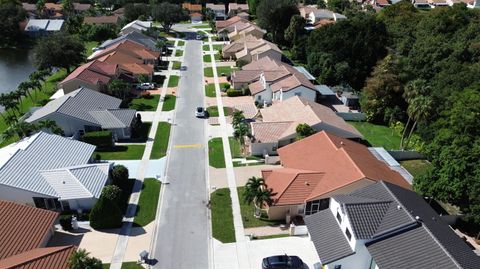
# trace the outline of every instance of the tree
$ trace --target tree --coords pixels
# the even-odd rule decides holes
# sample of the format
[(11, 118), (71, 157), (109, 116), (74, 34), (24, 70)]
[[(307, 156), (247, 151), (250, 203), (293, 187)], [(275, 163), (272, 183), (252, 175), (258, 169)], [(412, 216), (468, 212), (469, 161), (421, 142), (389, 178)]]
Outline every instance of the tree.
[(36, 10), (39, 17), (40, 18), (44, 18), (45, 16), (46, 9), (45, 5), (46, 1), (44, 0), (38, 0), (36, 3)]
[(305, 123), (297, 125), (296, 130), (297, 136), (297, 140), (300, 140), (304, 138), (312, 135), (316, 133), (316, 131), (309, 125)]
[(121, 203), (120, 202), (122, 191), (118, 186), (114, 185), (106, 185), (102, 190), (101, 196), (117, 204)]
[[(413, 99), (412, 99), (407, 110), (409, 117), (413, 120), (413, 124), (411, 128), (405, 144), (402, 149), (407, 149), (414, 131), (419, 121), (424, 121), (429, 117), (432, 110), (432, 101), (431, 97), (427, 96), (419, 96)], [(407, 128), (405, 126), (405, 131)], [(403, 136), (402, 139), (403, 142)]]
[(234, 129), (234, 137), (239, 140), (240, 144), (242, 144), (243, 146), (244, 141), (244, 137), (250, 133), (249, 127), (245, 120), (244, 116), (243, 111), (238, 111), (238, 110), (233, 113), (232, 124), (232, 125)]
[(59, 127), (55, 121), (46, 119), (48, 120), (43, 120), (38, 123), (36, 129), (43, 130), (47, 130), (54, 134), (61, 135), (63, 136), (64, 134), (63, 130)]
[(71, 0), (62, 0), (61, 2), (62, 6), (62, 10), (64, 14), (67, 18), (74, 14), (74, 8), (73, 1)]
[(245, 185), (245, 190), (243, 194), (243, 198), (246, 203), (250, 204), (255, 201), (255, 199), (258, 195), (259, 192), (261, 188), (265, 187), (265, 182), (263, 178), (251, 177), (251, 179), (250, 177)]
[(295, 15), (291, 17), (290, 23), (289, 25), (285, 31), (285, 36), (284, 34), (285, 41), (289, 43), (290, 44), (296, 44), (296, 43), (299, 39), (307, 34), (305, 28), (306, 24), (306, 20), (301, 16), (299, 15)]
[(135, 5), (131, 3), (129, 3), (124, 6), (125, 13), (124, 14), (124, 18), (126, 22), (130, 22), (138, 19), (142, 16), (146, 16), (151, 13), (150, 12), (151, 10), (149, 6), (145, 4), (141, 3), (136, 3)]
[(169, 33), (174, 23), (177, 23), (189, 19), (185, 11), (179, 5), (166, 2), (163, 2), (152, 7), (152, 16), (155, 20), (159, 21), (165, 32)]
[(250, 14), (256, 14), (257, 7), (260, 1), (261, 0), (247, 0), (247, 1), (249, 8)]
[(317, 6), (317, 8), (321, 9), (325, 9), (327, 7), (325, 1), (323, 0), (318, 0), (316, 4)]
[(102, 269), (102, 261), (94, 257), (90, 257), (88, 252), (84, 249), (78, 249), (70, 255), (68, 263), (69, 269)]
[(328, 9), (333, 11), (335, 12), (342, 13), (348, 9), (350, 8), (351, 4), (349, 0), (329, 0), (327, 3), (327, 5)]
[(115, 38), (117, 34), (117, 30), (116, 27), (109, 25), (102, 24), (100, 25), (83, 25), (83, 27), (82, 31), (84, 34), (86, 40), (93, 41), (101, 42), (110, 39)]
[(90, 213), (90, 224), (92, 228), (97, 229), (104, 229), (117, 228), (122, 225), (122, 213), (120, 209), (115, 202), (112, 201), (103, 196), (101, 196), (95, 204)]
[(65, 33), (59, 33), (40, 39), (34, 48), (34, 53), (35, 57), (34, 62), (35, 66), (40, 69), (46, 69), (51, 67), (64, 68), (70, 73), (71, 67), (76, 66), (82, 63), (86, 60), (85, 51), (85, 47), (82, 41), (78, 37), (64, 34)]
[(125, 100), (128, 95), (130, 91), (131, 87), (129, 84), (122, 80), (118, 79), (113, 79), (113, 80), (109, 82), (108, 87), (107, 85), (110, 94), (120, 99)]
[(2, 18), (2, 22), (0, 25), (0, 47), (14, 46), (22, 43), (25, 37), (19, 26), (20, 22), (24, 21), (26, 19), (27, 15), (26, 11), (22, 7), (18, 1), (5, 1), (0, 4), (0, 18)]
[(280, 44), (285, 44), (284, 34), (285, 30), (289, 25), (292, 16), (299, 14), (299, 12), (295, 0), (261, 0), (257, 8), (256, 12), (259, 26), (267, 30), (272, 36), (273, 41)]
[[(71, 14), (66, 18), (65, 23), (65, 30), (67, 33), (72, 35), (81, 34), (82, 31), (84, 26), (87, 26), (83, 24), (84, 17), (82, 15), (76, 14)], [(110, 27), (111, 29), (115, 29), (115, 27)], [(83, 39), (83, 34), (82, 37)]]
[(112, 170), (112, 183), (117, 186), (124, 191), (126, 191), (126, 187), (128, 186), (129, 175), (129, 171), (128, 170), (125, 166), (121, 165), (115, 165)]
[(403, 89), (403, 84), (398, 74), (399, 71), (397, 65), (398, 65), (394, 55), (389, 54), (376, 65), (371, 75), (366, 81), (365, 86), (362, 90), (361, 99), (361, 106), (366, 114), (368, 121), (383, 124), (389, 124), (404, 119), (404, 113), (397, 111), (405, 111), (407, 105), (402, 97)]

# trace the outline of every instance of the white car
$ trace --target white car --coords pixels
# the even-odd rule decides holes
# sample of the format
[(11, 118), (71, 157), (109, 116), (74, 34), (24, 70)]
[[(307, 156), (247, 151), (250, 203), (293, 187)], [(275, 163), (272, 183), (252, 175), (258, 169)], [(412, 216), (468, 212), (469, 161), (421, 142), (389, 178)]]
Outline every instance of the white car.
[(195, 111), (195, 116), (199, 118), (205, 118), (206, 116), (206, 110), (202, 107), (197, 107)]
[(153, 90), (155, 87), (153, 83), (140, 83), (142, 84), (138, 84), (136, 88), (138, 89), (136, 90)]

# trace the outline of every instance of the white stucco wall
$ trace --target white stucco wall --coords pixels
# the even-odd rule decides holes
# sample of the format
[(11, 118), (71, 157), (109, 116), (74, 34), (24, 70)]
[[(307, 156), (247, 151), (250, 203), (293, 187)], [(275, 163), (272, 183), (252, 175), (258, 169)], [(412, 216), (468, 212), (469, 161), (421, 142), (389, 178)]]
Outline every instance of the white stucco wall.
[(16, 202), (22, 204), (26, 204), (31, 206), (35, 206), (33, 199), (33, 197), (54, 198), (46, 195), (33, 192), (21, 189), (8, 186), (4, 185), (0, 185), (0, 199), (5, 200)]
[(300, 86), (296, 88), (285, 92), (281, 91), (281, 90), (274, 93), (273, 96), (273, 100), (276, 101), (282, 101), (292, 97), (297, 95), (295, 94), (300, 94), (299, 96), (303, 98), (314, 102), (316, 98), (316, 93), (315, 91), (310, 89), (303, 86)]
[[(38, 120), (39, 121), (46, 120), (46, 119), (50, 120), (55, 121), (60, 128), (64, 131), (65, 136), (71, 136), (80, 130), (84, 130), (84, 129), (86, 125), (90, 126), (94, 125), (93, 124), (86, 122), (80, 120), (75, 118), (69, 117), (59, 113), (53, 113), (51, 114)], [(37, 123), (37, 121), (34, 122)]]
[(61, 88), (64, 90), (64, 94), (67, 94), (76, 90), (81, 87), (85, 87), (96, 91), (100, 91), (100, 86), (97, 84), (93, 84), (86, 82), (82, 80), (77, 79), (73, 79), (61, 84), (59, 84), (59, 88)]
[[(277, 155), (277, 151), (276, 150), (278, 146), (277, 143), (257, 143), (255, 142), (250, 144), (250, 150), (252, 155), (257, 155), (257, 156), (261, 155), (263, 156), (265, 152), (269, 155)], [(275, 151), (274, 149), (275, 147)]]
[(70, 206), (70, 209), (73, 210), (77, 210), (79, 209), (84, 211), (86, 210), (90, 210), (95, 204), (97, 200), (96, 198), (87, 198), (85, 199), (79, 199), (71, 200), (67, 200)]

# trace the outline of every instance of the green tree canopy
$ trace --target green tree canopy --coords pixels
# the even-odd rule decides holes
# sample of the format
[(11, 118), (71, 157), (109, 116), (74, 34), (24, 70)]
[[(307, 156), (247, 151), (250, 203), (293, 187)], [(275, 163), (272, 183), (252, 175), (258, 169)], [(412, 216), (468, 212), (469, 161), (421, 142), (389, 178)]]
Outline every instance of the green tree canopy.
[(160, 3), (160, 4), (153, 6), (152, 11), (152, 17), (156, 20), (160, 22), (165, 32), (169, 33), (173, 24), (188, 19), (186, 12), (182, 9), (180, 5), (164, 2)]
[(0, 47), (5, 47), (14, 46), (19, 44), (23, 41), (24, 37), (23, 32), (20, 30), (19, 23), (26, 19), (27, 15), (24, 9), (15, 1), (2, 1), (0, 4), (0, 18), (2, 18), (2, 23), (0, 23)]
[(295, 0), (261, 0), (257, 8), (256, 12), (259, 26), (267, 30), (272, 36), (273, 41), (277, 43), (285, 44), (284, 35), (285, 30), (290, 24), (291, 17), (299, 13), (296, 2)]
[(316, 131), (309, 125), (305, 123), (301, 124), (300, 124), (296, 126), (297, 139), (299, 140), (312, 135), (316, 133)]
[(77, 66), (86, 60), (85, 51), (85, 47), (82, 41), (78, 37), (61, 33), (59, 33), (40, 39), (34, 48), (34, 53), (35, 57), (34, 62), (35, 66), (40, 69), (48, 69), (52, 67), (65, 68), (69, 74), (72, 66)]
[(101, 260), (98, 259), (94, 257), (90, 257), (89, 252), (88, 252), (84, 249), (79, 249), (74, 252), (73, 252), (69, 258), (68, 265), (69, 265), (69, 269), (103, 269)]

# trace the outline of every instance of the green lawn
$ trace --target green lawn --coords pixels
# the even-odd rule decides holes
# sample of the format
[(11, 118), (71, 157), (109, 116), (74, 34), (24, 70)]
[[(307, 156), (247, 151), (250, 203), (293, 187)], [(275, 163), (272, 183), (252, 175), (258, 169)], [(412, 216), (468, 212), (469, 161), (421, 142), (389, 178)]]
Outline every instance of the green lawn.
[(167, 40), (166, 44), (169, 45), (174, 46), (175, 44), (175, 40)]
[[(209, 54), (205, 54), (207, 55), (203, 55), (203, 61), (207, 63), (210, 63), (211, 61), (211, 55)], [(215, 61), (219, 61), (220, 59), (220, 55), (218, 54), (214, 54)]]
[(213, 83), (211, 83), (205, 86), (205, 95), (208, 97), (216, 97), (215, 84)]
[(86, 50), (86, 55), (87, 57), (91, 55), (93, 51), (93, 47), (94, 49), (97, 45), (98, 47), (98, 42), (96, 41), (89, 41), (84, 43)]
[(134, 109), (138, 111), (156, 111), (160, 99), (160, 95), (151, 95), (147, 98), (141, 97), (132, 99), (131, 103), (129, 104), (129, 108)]
[(223, 189), (218, 189), (211, 194), (210, 203), (211, 207), (212, 223), (212, 236), (223, 243), (228, 243), (235, 242), (235, 233), (233, 221), (233, 216), (231, 204), (230, 194), (230, 190), (227, 188), (221, 188)]
[(243, 221), (244, 228), (247, 228), (265, 226), (278, 225), (284, 223), (281, 221), (276, 221), (268, 220), (266, 213), (263, 213), (261, 217), (257, 219), (254, 215), (255, 211), (253, 204), (249, 204), (245, 203), (244, 198), (243, 200), (244, 187), (238, 187), (237, 189), (239, 201), (240, 201), (241, 212)]
[[(212, 45), (214, 52), (215, 50), (217, 51), (221, 51), (223, 49), (223, 45)], [(203, 51), (210, 51), (210, 45), (207, 44), (205, 45), (202, 46)]]
[[(207, 109), (206, 109), (208, 113), (209, 117), (218, 117), (219, 115), (218, 107), (216, 106), (209, 106), (211, 107), (207, 107)], [(232, 114), (233, 113), (233, 109), (228, 107), (223, 107), (223, 109), (225, 116), (228, 116)]]
[(199, 29), (203, 29), (208, 28), (206, 29), (211, 29), (210, 25), (208, 24), (199, 24), (201, 25), (196, 25), (191, 28)]
[(180, 57), (183, 56), (183, 50), (181, 50), (177, 49), (175, 55), (176, 57)]
[(363, 134), (365, 140), (367, 140), (372, 146), (379, 147), (383, 147), (387, 150), (394, 150), (399, 148), (401, 137), (392, 129), (388, 127), (381, 125), (376, 125), (371, 123), (365, 122), (347, 122), (356, 128), (359, 132)]
[[(209, 165), (216, 168), (224, 168), (226, 167), (225, 162), (222, 139), (220, 138), (214, 138), (210, 140), (209, 140), (208, 144), (209, 150)], [(237, 140), (232, 137), (229, 137), (230, 150), (231, 152), (232, 157), (235, 156), (239, 156), (240, 154), (240, 148)]]
[(150, 159), (159, 159), (165, 156), (167, 152), (170, 133), (171, 126), (169, 123), (165, 122), (159, 122), (152, 150), (150, 157)]
[[(122, 265), (121, 269), (144, 269), (144, 267), (139, 264), (138, 264), (135, 262), (123, 262)], [(110, 268), (110, 264), (102, 264), (103, 269), (108, 269)]]
[(415, 178), (421, 175), (427, 171), (427, 170), (431, 165), (431, 163), (426, 160), (409, 160), (405, 161), (400, 161), (400, 164)]
[(165, 97), (162, 109), (162, 111), (170, 111), (174, 109), (175, 107), (176, 100), (176, 96), (175, 95), (167, 94)]
[[(217, 67), (217, 75), (220, 76), (221, 76), (222, 73), (226, 75), (227, 76), (231, 74), (232, 70), (232, 68), (227, 66), (228, 67)], [(209, 77), (213, 77), (213, 71), (212, 67), (206, 67), (208, 68), (204, 68), (204, 76)]]
[(181, 67), (181, 62), (179, 61), (174, 61), (173, 64), (172, 69), (175, 70), (179, 70)]
[(157, 179), (153, 178), (145, 178), (140, 195), (135, 218), (134, 219), (134, 224), (138, 226), (145, 226), (151, 222), (155, 219), (158, 201), (159, 196), (160, 192), (161, 184)]
[(145, 145), (123, 145), (121, 146), (116, 146), (112, 148), (108, 149), (98, 149), (94, 152), (94, 156), (99, 153), (101, 160), (140, 160), (142, 157), (145, 149)]
[(177, 87), (178, 85), (179, 80), (179, 76), (173, 75), (171, 75), (169, 79), (168, 86), (169, 87)]
[(185, 41), (179, 40), (177, 44), (177, 46), (184, 46), (185, 45)]

